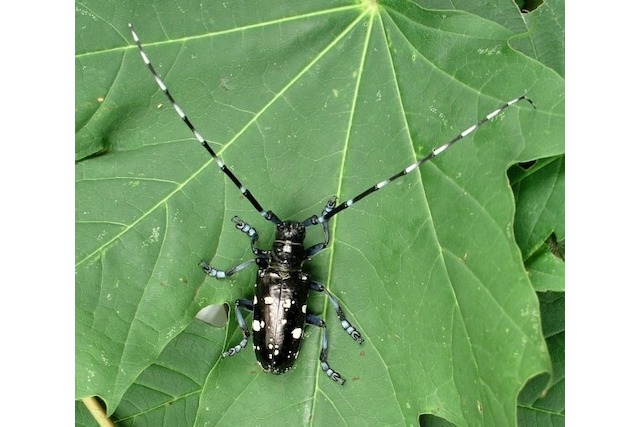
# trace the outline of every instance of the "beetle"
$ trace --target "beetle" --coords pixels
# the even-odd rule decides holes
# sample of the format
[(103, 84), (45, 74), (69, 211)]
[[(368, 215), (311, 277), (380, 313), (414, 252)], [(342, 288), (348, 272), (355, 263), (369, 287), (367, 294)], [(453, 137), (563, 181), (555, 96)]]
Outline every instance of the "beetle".
[[(250, 335), (249, 329), (245, 323), (240, 308), (253, 311), (252, 329), (255, 355), (264, 371), (276, 374), (287, 372), (293, 365), (298, 355), (302, 339), (302, 333), (306, 323), (322, 327), (322, 348), (320, 356), (321, 368), (332, 380), (345, 384), (341, 375), (330, 367), (327, 360), (327, 343), (326, 324), (318, 316), (307, 313), (307, 301), (310, 290), (326, 293), (333, 305), (345, 331), (356, 341), (363, 343), (361, 335), (346, 318), (342, 309), (333, 295), (325, 289), (323, 285), (311, 279), (302, 269), (302, 264), (328, 245), (330, 233), (324, 221), (325, 241), (305, 249), (303, 245), (307, 226), (317, 220), (318, 216), (313, 216), (303, 223), (295, 221), (281, 221), (274, 213), (270, 212), (264, 215), (276, 224), (276, 236), (271, 250), (262, 250), (254, 246), (258, 239), (258, 235), (255, 229), (236, 217), (233, 218), (237, 228), (251, 238), (252, 251), (255, 258), (225, 271), (217, 270), (203, 261), (200, 265), (207, 274), (218, 279), (226, 278), (254, 263), (258, 265), (258, 269), (253, 300), (239, 299), (235, 302), (235, 313), (243, 333), (243, 339), (239, 344), (223, 353), (223, 357), (236, 354), (246, 346)], [(331, 198), (322, 212), (324, 216), (334, 208), (336, 199)]]
[[(535, 108), (533, 103), (527, 96), (522, 95), (504, 104), (447, 142), (394, 175), (370, 187), (354, 197), (338, 205), (336, 196), (330, 198), (320, 215), (314, 215), (302, 221), (282, 221), (273, 211), (264, 209), (253, 195), (231, 171), (217, 155), (176, 102), (150, 61), (133, 26), (129, 24), (130, 31), (143, 60), (160, 88), (166, 96), (177, 113), (198, 141), (215, 161), (220, 170), (228, 177), (261, 216), (276, 226), (275, 240), (270, 250), (257, 248), (258, 234), (254, 228), (237, 217), (232, 219), (237, 229), (249, 237), (254, 258), (226, 270), (219, 270), (203, 261), (199, 265), (207, 275), (219, 279), (225, 279), (242, 270), (255, 264), (258, 268), (253, 299), (239, 299), (235, 301), (234, 311), (243, 335), (241, 342), (224, 352), (223, 356), (233, 356), (246, 347), (252, 332), (256, 359), (264, 371), (275, 374), (282, 374), (291, 369), (298, 355), (305, 325), (310, 324), (322, 328), (322, 343), (319, 357), (322, 371), (331, 379), (341, 384), (346, 382), (339, 373), (330, 367), (327, 359), (328, 345), (326, 325), (320, 317), (307, 312), (307, 303), (310, 290), (324, 293), (333, 306), (344, 330), (359, 344), (364, 342), (360, 332), (347, 320), (343, 310), (335, 297), (321, 283), (311, 279), (302, 269), (304, 263), (328, 246), (331, 237), (328, 225), (330, 218), (395, 180), (404, 176), (444, 152), (458, 141), (464, 138), (506, 109), (520, 101), (526, 100)], [(322, 225), (324, 240), (309, 247), (304, 247), (306, 228), (315, 225)], [(245, 321), (241, 309), (254, 311), (250, 330)]]

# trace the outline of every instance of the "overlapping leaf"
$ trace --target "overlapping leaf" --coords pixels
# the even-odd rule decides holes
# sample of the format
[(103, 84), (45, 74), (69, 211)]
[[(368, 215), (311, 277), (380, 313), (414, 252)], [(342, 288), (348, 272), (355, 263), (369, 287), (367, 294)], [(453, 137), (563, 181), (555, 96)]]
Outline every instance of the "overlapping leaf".
[(564, 222), (564, 182), (565, 176), (564, 155), (560, 157), (540, 160), (532, 167), (526, 170), (514, 167), (510, 174), (516, 200), (515, 233), (516, 241), (521, 249), (526, 266), (535, 289), (539, 291), (564, 291), (564, 243), (565, 239)]

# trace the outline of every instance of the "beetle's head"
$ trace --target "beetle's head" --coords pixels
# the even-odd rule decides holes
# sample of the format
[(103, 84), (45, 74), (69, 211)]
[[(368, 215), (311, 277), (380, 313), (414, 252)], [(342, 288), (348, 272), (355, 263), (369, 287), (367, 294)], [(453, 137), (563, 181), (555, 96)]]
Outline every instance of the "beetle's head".
[(293, 221), (285, 221), (278, 224), (276, 230), (276, 241), (285, 241), (299, 243), (303, 243), (304, 241), (306, 229), (301, 223)]
[(293, 221), (284, 221), (276, 225), (276, 235), (271, 256), (274, 261), (290, 268), (296, 269), (301, 268), (303, 262), (306, 261), (304, 245), (305, 232), (305, 228), (301, 223)]

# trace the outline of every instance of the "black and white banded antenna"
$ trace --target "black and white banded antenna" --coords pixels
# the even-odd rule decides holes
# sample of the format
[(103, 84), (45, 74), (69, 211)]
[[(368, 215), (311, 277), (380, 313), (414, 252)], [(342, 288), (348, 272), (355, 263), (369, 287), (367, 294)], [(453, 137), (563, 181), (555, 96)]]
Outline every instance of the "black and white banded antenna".
[(313, 224), (325, 223), (332, 217), (342, 211), (352, 206), (352, 205), (397, 179), (413, 171), (423, 164), (441, 154), (458, 141), (464, 138), (475, 131), (484, 124), (511, 106), (522, 100), (526, 100), (535, 108), (533, 103), (527, 96), (523, 95), (506, 103), (487, 115), (478, 122), (456, 136), (448, 142), (437, 148), (421, 159), (413, 163), (404, 169), (387, 179), (376, 184), (354, 197), (342, 203), (333, 209), (328, 211), (325, 210), (321, 216), (317, 217), (312, 216), (302, 223), (306, 226)]
[(244, 197), (246, 197), (256, 210), (266, 219), (276, 224), (280, 224), (282, 222), (275, 213), (270, 210), (266, 211), (255, 198), (252, 194), (231, 171), (214, 151), (209, 144), (194, 126), (175, 100), (153, 66), (148, 56), (143, 48), (140, 40), (132, 24), (128, 23), (133, 38), (138, 48), (144, 62), (150, 71), (159, 87), (166, 96), (177, 113), (192, 132), (194, 136), (209, 153), (216, 162), (219, 168), (227, 175), (240, 191)]
[[(320, 216), (313, 215), (301, 223), (306, 227), (315, 224), (322, 224), (326, 229), (326, 223), (330, 218), (395, 180), (413, 171), (423, 164), (441, 154), (458, 141), (464, 138), (509, 107), (522, 100), (526, 100), (535, 108), (533, 103), (527, 96), (523, 95), (506, 103), (480, 120), (475, 124), (459, 134), (448, 142), (437, 148), (421, 159), (415, 162), (391, 177), (378, 183), (352, 198), (335, 207), (335, 197), (328, 203)], [(192, 132), (194, 136), (213, 158), (220, 169), (225, 173), (259, 213), (266, 219), (276, 224), (283, 223), (272, 210), (265, 211), (252, 194), (227, 167), (192, 123), (177, 103), (154, 68), (148, 56), (144, 50), (137, 34), (134, 29), (132, 24), (128, 24), (133, 38), (138, 48), (142, 58), (160, 88), (164, 93), (177, 113)]]

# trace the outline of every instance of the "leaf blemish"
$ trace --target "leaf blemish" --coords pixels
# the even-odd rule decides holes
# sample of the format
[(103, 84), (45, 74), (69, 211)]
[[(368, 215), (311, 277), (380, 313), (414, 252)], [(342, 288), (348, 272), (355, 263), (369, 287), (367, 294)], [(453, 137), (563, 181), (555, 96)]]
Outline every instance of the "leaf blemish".
[(143, 247), (145, 247), (152, 243), (157, 243), (159, 239), (160, 233), (160, 227), (153, 227), (151, 231), (151, 235), (144, 241), (143, 242)]
[(490, 56), (498, 54), (500, 54), (500, 52), (498, 46), (495, 46), (491, 48), (483, 49), (481, 48), (477, 49), (477, 53), (481, 55), (485, 55)]

